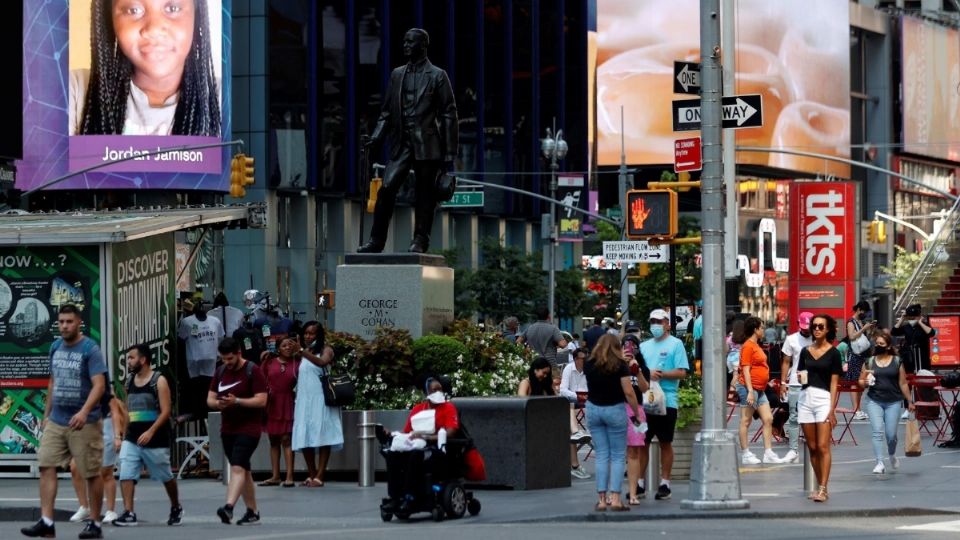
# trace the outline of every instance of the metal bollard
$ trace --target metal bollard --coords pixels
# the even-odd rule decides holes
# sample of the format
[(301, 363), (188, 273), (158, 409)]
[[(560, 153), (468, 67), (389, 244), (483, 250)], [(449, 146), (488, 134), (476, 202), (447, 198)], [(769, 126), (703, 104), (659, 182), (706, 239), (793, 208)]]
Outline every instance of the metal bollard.
[(361, 487), (370, 487), (375, 485), (375, 459), (376, 455), (375, 442), (375, 411), (362, 411), (358, 437), (360, 451), (358, 477), (358, 485)]
[(804, 443), (803, 450), (803, 489), (805, 493), (809, 493), (815, 491), (818, 487), (815, 473), (813, 469), (809, 448)]
[(647, 492), (654, 493), (659, 488), (661, 477), (661, 471), (659, 441), (652, 441), (648, 446), (649, 457), (645, 477), (645, 484)]

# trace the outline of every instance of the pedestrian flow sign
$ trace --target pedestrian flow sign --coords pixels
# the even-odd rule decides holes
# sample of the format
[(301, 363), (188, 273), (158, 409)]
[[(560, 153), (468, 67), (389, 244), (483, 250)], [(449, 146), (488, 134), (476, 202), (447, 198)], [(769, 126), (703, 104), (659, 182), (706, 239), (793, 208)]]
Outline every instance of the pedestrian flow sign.
[[(759, 127), (763, 126), (762, 99), (760, 94), (747, 94), (749, 95), (726, 96), (722, 98), (723, 109), (722, 118), (722, 127), (736, 129)], [(701, 99), (694, 99), (676, 100), (672, 102), (673, 115), (673, 131), (692, 131), (701, 129)]]
[(652, 245), (646, 241), (603, 241), (603, 256), (605, 260), (609, 262), (630, 264), (635, 263), (667, 263), (669, 256), (669, 248), (667, 244)]

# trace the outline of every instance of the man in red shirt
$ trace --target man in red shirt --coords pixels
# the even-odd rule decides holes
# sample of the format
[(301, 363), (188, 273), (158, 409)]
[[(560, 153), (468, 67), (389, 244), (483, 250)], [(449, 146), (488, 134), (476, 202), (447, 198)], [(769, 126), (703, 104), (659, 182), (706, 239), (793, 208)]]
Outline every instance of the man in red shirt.
[(256, 505), (254, 484), (250, 471), (250, 460), (260, 440), (262, 427), (262, 414), (267, 402), (267, 383), (259, 367), (243, 358), (239, 342), (229, 337), (220, 340), (218, 350), (222, 364), (216, 371), (210, 385), (206, 404), (213, 410), (222, 412), (221, 435), (224, 452), (230, 464), (230, 478), (227, 491), (226, 504), (216, 511), (223, 524), (231, 524), (234, 506), (242, 494), (247, 509), (245, 514), (236, 525), (252, 525), (260, 523), (260, 516)]

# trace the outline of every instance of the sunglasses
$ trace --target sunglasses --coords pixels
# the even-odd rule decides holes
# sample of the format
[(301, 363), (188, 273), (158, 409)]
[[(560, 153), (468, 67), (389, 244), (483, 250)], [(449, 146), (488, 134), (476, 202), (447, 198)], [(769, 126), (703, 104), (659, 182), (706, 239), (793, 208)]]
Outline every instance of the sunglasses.
[(817, 323), (815, 324), (811, 324), (810, 327), (813, 330), (826, 330), (827, 327), (826, 324), (821, 323)]

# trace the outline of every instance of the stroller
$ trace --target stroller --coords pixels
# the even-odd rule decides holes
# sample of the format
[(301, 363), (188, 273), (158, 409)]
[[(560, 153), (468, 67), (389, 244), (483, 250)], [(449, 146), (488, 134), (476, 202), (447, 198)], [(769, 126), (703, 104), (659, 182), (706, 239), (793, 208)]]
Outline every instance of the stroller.
[[(481, 502), (463, 486), (466, 467), (465, 456), (473, 446), (472, 440), (461, 423), (459, 436), (448, 438), (444, 453), (433, 444), (421, 450), (399, 453), (390, 451), (392, 436), (384, 430), (382, 426), (377, 426), (377, 437), (381, 445), (381, 453), (387, 461), (388, 481), (397, 479), (391, 475), (403, 475), (408, 478), (420, 476), (407, 481), (408, 488), (412, 482), (412, 500), (406, 500), (402, 506), (396, 507), (390, 497), (383, 498), (380, 507), (381, 520), (388, 523), (395, 516), (401, 520), (406, 520), (414, 513), (429, 512), (434, 520), (439, 522), (447, 518), (462, 518), (467, 511), (472, 517), (481, 511)], [(407, 460), (405, 470), (398, 470), (397, 465)], [(413, 461), (421, 456), (423, 461), (414, 466)]]

